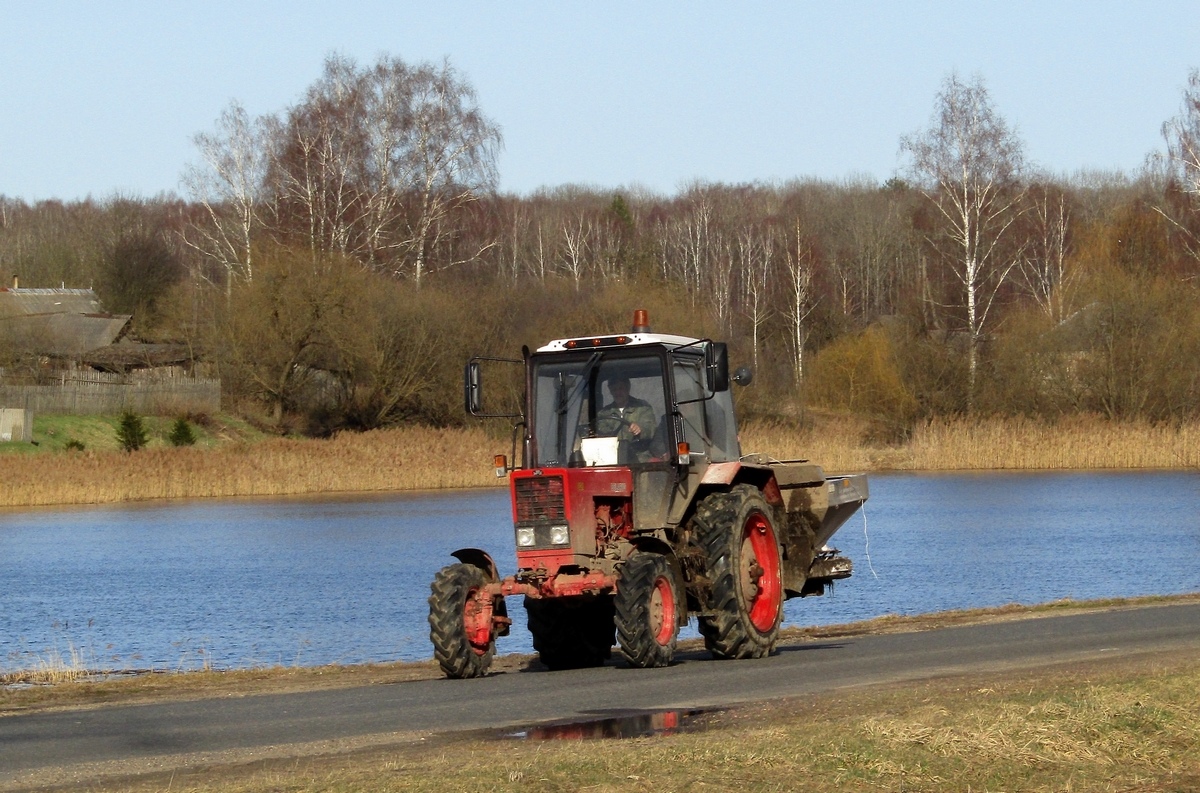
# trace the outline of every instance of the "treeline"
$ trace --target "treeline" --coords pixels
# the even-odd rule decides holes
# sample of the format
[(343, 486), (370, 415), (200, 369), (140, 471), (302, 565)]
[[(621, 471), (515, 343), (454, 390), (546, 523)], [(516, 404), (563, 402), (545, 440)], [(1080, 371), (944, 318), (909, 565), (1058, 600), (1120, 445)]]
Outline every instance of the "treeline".
[(745, 411), (790, 415), (812, 404), (871, 416), (885, 433), (899, 435), (927, 417), (967, 413), (1047, 417), (1090, 412), (1115, 419), (1183, 421), (1200, 412), (1200, 160), (1200, 78), (1193, 74), (1179, 115), (1164, 125), (1165, 152), (1141, 173), (1054, 176), (1025, 162), (1020, 140), (995, 109), (982, 82), (947, 78), (928, 127), (903, 139), (900, 175), (880, 184), (869, 180), (736, 185), (695, 183), (671, 195), (570, 186), (518, 197), (495, 192), (499, 128), (478, 109), (471, 86), (447, 63), (410, 65), (389, 57), (368, 68), (335, 56), (301, 101), (275, 115), (252, 120), (236, 103), (196, 142), (199, 159), (186, 173), (189, 197), (28, 204), (0, 198), (0, 272), (19, 273), (22, 286), (94, 286), (110, 310), (135, 314), (135, 335), (145, 340), (182, 342), (218, 368), (230, 398), (281, 426), (317, 433), (415, 420), (442, 425), (460, 422), (460, 366), (473, 353), (504, 354), (560, 336), (626, 328), (633, 307), (647, 307), (658, 330), (729, 339), (736, 358), (756, 368), (756, 385), (740, 394)]

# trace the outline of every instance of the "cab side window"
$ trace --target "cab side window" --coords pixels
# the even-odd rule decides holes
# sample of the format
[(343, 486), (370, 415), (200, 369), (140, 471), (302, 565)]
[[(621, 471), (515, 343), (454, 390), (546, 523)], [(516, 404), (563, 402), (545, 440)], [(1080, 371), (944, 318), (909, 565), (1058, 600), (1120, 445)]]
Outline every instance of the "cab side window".
[(694, 452), (703, 453), (709, 448), (704, 439), (706, 432), (705, 427), (704, 402), (691, 400), (700, 400), (705, 396), (701, 365), (699, 361), (677, 360), (673, 362), (673, 371), (676, 393), (676, 400), (681, 403), (679, 408), (683, 424), (684, 436), (680, 439), (686, 441)]

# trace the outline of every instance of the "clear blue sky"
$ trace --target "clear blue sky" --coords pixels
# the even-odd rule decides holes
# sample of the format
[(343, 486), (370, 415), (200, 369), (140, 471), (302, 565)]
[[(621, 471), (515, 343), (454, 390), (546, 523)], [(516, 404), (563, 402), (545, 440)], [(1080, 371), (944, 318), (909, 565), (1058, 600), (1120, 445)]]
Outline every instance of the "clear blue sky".
[(411, 61), (449, 59), (476, 86), (483, 109), (502, 128), (501, 189), (519, 193), (571, 183), (612, 188), (635, 185), (670, 194), (691, 179), (736, 182), (814, 177), (838, 179), (860, 173), (884, 180), (899, 168), (898, 139), (927, 125), (939, 85), (951, 71), (984, 77), (999, 111), (1021, 133), (1030, 159), (1056, 174), (1085, 169), (1135, 171), (1161, 143), (1160, 125), (1177, 111), (1189, 68), (1200, 67), (1200, 2), (778, 2), (774, 3), (692, 2), (370, 2), (15, 2), (0, 0), (0, 194), (27, 199), (154, 195), (179, 190), (184, 164), (195, 158), (191, 137), (210, 128), (231, 99), (239, 99), (252, 114), (281, 111), (318, 77), (324, 56), (336, 50), (366, 63), (387, 52)]

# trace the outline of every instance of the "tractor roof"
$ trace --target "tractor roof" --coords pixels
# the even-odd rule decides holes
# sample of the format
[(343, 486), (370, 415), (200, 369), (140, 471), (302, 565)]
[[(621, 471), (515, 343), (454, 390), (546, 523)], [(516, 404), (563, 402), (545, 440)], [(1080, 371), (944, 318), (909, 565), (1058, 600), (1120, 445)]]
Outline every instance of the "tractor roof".
[(694, 344), (699, 340), (689, 337), (645, 332), (582, 337), (554, 340), (539, 348), (536, 352), (552, 352), (594, 349), (607, 349), (639, 346), (662, 345), (672, 348)]

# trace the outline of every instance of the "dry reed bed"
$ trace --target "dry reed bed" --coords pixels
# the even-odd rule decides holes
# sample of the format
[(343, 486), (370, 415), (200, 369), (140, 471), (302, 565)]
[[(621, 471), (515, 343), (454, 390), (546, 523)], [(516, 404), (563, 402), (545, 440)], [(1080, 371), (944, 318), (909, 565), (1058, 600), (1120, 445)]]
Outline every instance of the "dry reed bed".
[[(275, 439), (214, 449), (162, 448), (133, 452), (78, 452), (0, 457), (1, 506), (102, 503), (168, 498), (252, 496), (453, 488), (497, 485), (491, 463), (494, 452), (508, 452), (509, 441), (490, 437), (480, 428), (446, 429), (408, 427), (357, 434), (346, 433), (327, 441)], [(765, 452), (778, 459), (810, 458), (829, 471), (1200, 468), (1200, 425), (1173, 427), (1081, 420), (1051, 425), (1022, 420), (940, 421), (917, 427), (907, 445), (893, 446), (862, 441), (868, 425), (850, 417), (824, 417), (804, 430), (773, 422), (748, 422), (741, 433), (745, 452)]]
[(208, 450), (192, 448), (145, 449), (134, 453), (112, 452), (74, 452), (0, 458), (0, 480), (7, 484), (0, 495), (0, 506), (24, 506), (75, 503), (103, 503), (168, 498), (306, 494), (329, 492), (406, 490), (473, 487), (496, 484), (491, 458), (501, 444), (477, 429), (457, 430), (410, 427), (357, 434), (342, 434), (328, 441), (275, 439)]
[(1169, 426), (1140, 423), (1116, 423), (1090, 418), (1047, 424), (1023, 419), (941, 420), (918, 426), (907, 443), (896, 446), (861, 441), (868, 428), (862, 421), (846, 417), (826, 418), (801, 431), (768, 422), (749, 423), (742, 432), (743, 450), (767, 452), (778, 458), (799, 457), (814, 460), (830, 471), (912, 470), (917, 471), (987, 470), (1200, 469), (1200, 425)]

